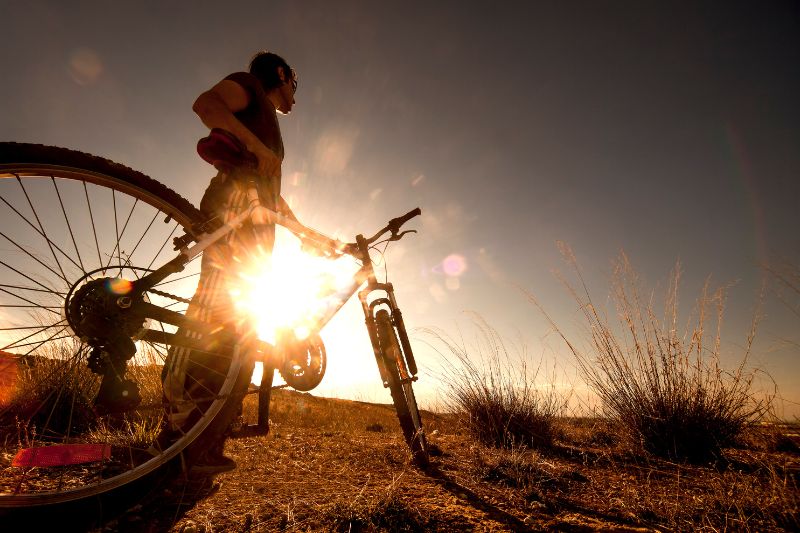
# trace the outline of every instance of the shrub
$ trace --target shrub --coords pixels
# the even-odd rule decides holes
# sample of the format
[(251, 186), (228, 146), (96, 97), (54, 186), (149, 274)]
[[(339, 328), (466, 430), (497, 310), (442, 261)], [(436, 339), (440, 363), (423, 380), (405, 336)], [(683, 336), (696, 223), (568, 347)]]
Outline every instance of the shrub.
[(429, 332), (455, 360), (446, 360), (442, 380), (445, 385), (445, 408), (457, 414), (465, 427), (477, 440), (489, 446), (500, 447), (526, 446), (543, 447), (552, 445), (555, 433), (554, 422), (563, 404), (553, 389), (541, 390), (536, 383), (540, 368), (531, 371), (523, 354), (514, 360), (509, 354), (503, 341), (494, 329), (481, 320), (479, 324), (480, 341), (473, 354), (463, 345), (438, 332)]
[[(617, 321), (610, 320), (594, 305), (571, 250), (564, 248), (565, 256), (578, 277), (580, 290), (565, 280), (567, 288), (580, 306), (591, 335), (591, 349), (586, 353), (575, 346), (549, 317), (551, 323), (565, 341), (576, 358), (585, 380), (598, 396), (606, 412), (619, 420), (628, 433), (647, 451), (662, 457), (700, 462), (717, 457), (722, 448), (732, 445), (748, 426), (762, 417), (770, 407), (771, 397), (760, 398), (752, 385), (757, 372), (745, 368), (756, 330), (756, 320), (746, 340), (746, 353), (732, 372), (725, 371), (721, 364), (721, 328), (725, 298), (725, 288), (710, 293), (708, 281), (697, 301), (693, 318), (683, 334), (678, 331), (678, 289), (680, 278), (680, 264), (674, 271), (666, 294), (663, 318), (659, 319), (654, 311), (653, 296), (645, 304), (641, 296), (639, 281), (626, 256), (622, 254), (616, 263), (612, 280), (612, 297), (618, 317)], [(713, 305), (716, 312), (716, 326), (710, 340), (707, 332), (708, 312)]]

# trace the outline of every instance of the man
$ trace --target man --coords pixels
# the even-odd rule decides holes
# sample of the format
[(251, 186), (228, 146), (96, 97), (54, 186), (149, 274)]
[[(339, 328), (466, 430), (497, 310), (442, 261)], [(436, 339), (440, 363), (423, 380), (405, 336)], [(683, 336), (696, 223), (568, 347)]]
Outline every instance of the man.
[[(248, 72), (233, 73), (199, 96), (192, 108), (212, 133), (197, 148), (209, 162), (202, 148), (220, 137), (240, 147), (242, 153), (257, 158), (249, 168), (240, 161), (217, 166), (220, 171), (212, 180), (201, 202), (201, 210), (208, 219), (225, 224), (250, 206), (246, 189), (256, 185), (262, 206), (279, 212), (296, 221), (294, 214), (281, 196), (281, 166), (284, 150), (276, 113), (287, 114), (293, 109), (297, 78), (295, 72), (282, 57), (270, 52), (259, 52), (251, 61)], [(253, 335), (245, 319), (237, 319), (228, 291), (236, 277), (236, 262), (256, 249), (264, 255), (271, 254), (274, 238), (274, 224), (246, 225), (205, 250), (197, 290), (186, 312), (187, 317), (204, 322), (217, 331), (213, 336), (184, 330), (178, 333), (194, 339), (203, 349), (172, 348), (168, 357), (162, 377), (165, 398), (169, 404), (166, 418), (167, 425), (154, 446), (164, 448), (199, 419), (212, 403), (225, 378), (233, 355), (230, 345), (243, 340), (244, 346)], [(240, 353), (241, 369), (232, 395), (199, 440), (188, 453), (192, 472), (212, 474), (234, 469), (236, 463), (222, 454), (226, 433), (248, 387), (254, 363), (245, 353)]]

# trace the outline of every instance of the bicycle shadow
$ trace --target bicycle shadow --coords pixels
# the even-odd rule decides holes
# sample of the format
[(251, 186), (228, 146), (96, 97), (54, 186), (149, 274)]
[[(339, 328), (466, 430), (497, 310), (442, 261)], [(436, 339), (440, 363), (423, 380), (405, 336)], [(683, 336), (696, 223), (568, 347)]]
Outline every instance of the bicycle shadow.
[(129, 500), (133, 505), (102, 524), (98, 531), (111, 529), (116, 532), (131, 533), (149, 533), (166, 531), (182, 520), (186, 513), (193, 509), (197, 503), (213, 496), (219, 489), (221, 485), (215, 478), (206, 476), (188, 477), (178, 475), (173, 476), (154, 487), (149, 491), (135, 500)]
[(504, 511), (495, 505), (487, 501), (468, 488), (460, 484), (445, 472), (440, 469), (438, 465), (432, 463), (423, 469), (423, 472), (433, 481), (459, 499), (464, 501), (473, 507), (482, 511), (495, 520), (506, 525), (514, 532), (536, 532), (545, 530), (536, 529), (531, 527), (518, 518)]

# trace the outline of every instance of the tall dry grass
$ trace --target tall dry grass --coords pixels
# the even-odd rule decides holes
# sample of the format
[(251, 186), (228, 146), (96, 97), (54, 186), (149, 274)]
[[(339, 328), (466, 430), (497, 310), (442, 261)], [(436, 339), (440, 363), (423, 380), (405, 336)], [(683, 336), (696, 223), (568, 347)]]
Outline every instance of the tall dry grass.
[(444, 385), (444, 408), (458, 416), (462, 425), (479, 441), (489, 446), (500, 447), (528, 446), (533, 447), (546, 447), (552, 445), (555, 435), (555, 422), (565, 403), (551, 385), (542, 385), (539, 379), (541, 366), (531, 367), (524, 353), (512, 355), (500, 335), (483, 320), (478, 319), (476, 323), (478, 331), (478, 341), (470, 347), (438, 331), (426, 331), (435, 341), (431, 344), (443, 357), (444, 369), (440, 377)]
[(636, 443), (648, 452), (671, 459), (701, 462), (719, 456), (720, 450), (735, 443), (748, 427), (769, 412), (772, 396), (755, 391), (754, 381), (758, 372), (747, 366), (756, 330), (757, 319), (745, 339), (743, 356), (731, 371), (722, 365), (721, 330), (725, 304), (725, 288), (711, 291), (707, 282), (697, 300), (692, 318), (682, 328), (679, 317), (680, 264), (673, 272), (664, 298), (663, 313), (656, 314), (655, 293), (644, 297), (638, 276), (623, 253), (615, 263), (612, 280), (611, 297), (616, 315), (611, 319), (595, 305), (571, 250), (565, 246), (561, 249), (578, 280), (575, 284), (561, 278), (579, 306), (590, 335), (590, 349), (582, 350), (545, 314), (574, 355), (584, 379), (598, 397), (606, 413), (619, 421)]
[(57, 442), (74, 439), (87, 440), (93, 442), (109, 442), (122, 446), (142, 446), (151, 442), (159, 430), (163, 412), (160, 373), (160, 355), (147, 345), (143, 346), (137, 356), (138, 364), (128, 363), (125, 377), (137, 383), (143, 400), (141, 407), (113, 420), (98, 415), (93, 408), (101, 378), (89, 370), (86, 364), (89, 350), (75, 339), (45, 343), (36, 353), (19, 360), (13, 392), (0, 411), (0, 444), (15, 436), (24, 441), (32, 439)]
[(783, 304), (795, 315), (800, 319), (800, 265), (794, 263), (788, 260), (782, 260), (773, 265), (765, 267), (765, 268), (775, 282), (776, 285), (775, 290), (778, 297)]

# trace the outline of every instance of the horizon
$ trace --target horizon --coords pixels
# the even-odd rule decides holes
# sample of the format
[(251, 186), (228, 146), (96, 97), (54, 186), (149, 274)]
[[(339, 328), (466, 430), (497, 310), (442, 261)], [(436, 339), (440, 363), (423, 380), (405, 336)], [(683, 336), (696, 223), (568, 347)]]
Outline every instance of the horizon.
[[(303, 223), (344, 239), (381, 228), (388, 220), (419, 206), (424, 214), (408, 226), (420, 232), (389, 248), (386, 262), (423, 372), (416, 386), (425, 406), (441, 401), (435, 376), (441, 362), (430, 330), (438, 330), (469, 345), (480, 341), (482, 319), (531, 364), (543, 361), (560, 386), (580, 392), (573, 357), (526, 295), (532, 295), (575, 342), (586, 342), (578, 307), (552, 272), (565, 267), (556, 243), (570, 244), (596, 302), (607, 304), (613, 262), (624, 249), (646, 288), (662, 295), (677, 261), (682, 265), (681, 324), (689, 321), (695, 300), (709, 275), (713, 286), (729, 286), (723, 330), (724, 360), (729, 367), (738, 361), (754, 318), (761, 317), (750, 362), (773, 378), (781, 393), (778, 416), (796, 420), (800, 413), (800, 317), (780, 299), (767, 267), (800, 263), (800, 151), (800, 13), (796, 5), (732, 3), (723, 11), (712, 3), (657, 7), (631, 3), (513, 4), (488, 12), (454, 3), (364, 7), (357, 4), (239, 2), (221, 14), (211, 2), (111, 6), (101, 2), (83, 2), (68, 8), (53, 0), (0, 5), (2, 18), (12, 22), (0, 60), (7, 80), (0, 88), (0, 140), (64, 146), (108, 158), (154, 177), (197, 205), (214, 170), (197, 156), (194, 143), (207, 132), (190, 108), (195, 98), (229, 73), (244, 69), (252, 53), (265, 48), (281, 53), (300, 74), (295, 110), (279, 118), (287, 154), (283, 164), (284, 194)], [(328, 374), (314, 394), (354, 399), (390, 398), (381, 386), (358, 306), (351, 300), (323, 333), (329, 356)]]

